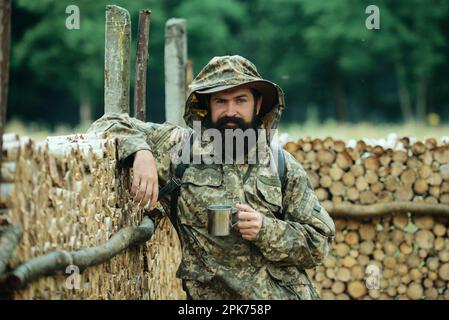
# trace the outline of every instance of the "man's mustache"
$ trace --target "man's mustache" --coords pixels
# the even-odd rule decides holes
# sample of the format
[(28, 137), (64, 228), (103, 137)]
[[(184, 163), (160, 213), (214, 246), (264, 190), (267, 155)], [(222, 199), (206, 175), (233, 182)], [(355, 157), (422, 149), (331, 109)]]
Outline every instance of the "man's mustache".
[(248, 127), (248, 125), (242, 118), (236, 117), (222, 117), (216, 122), (216, 126), (218, 129), (222, 129), (224, 128), (226, 123), (233, 123), (237, 124), (238, 127), (242, 129)]

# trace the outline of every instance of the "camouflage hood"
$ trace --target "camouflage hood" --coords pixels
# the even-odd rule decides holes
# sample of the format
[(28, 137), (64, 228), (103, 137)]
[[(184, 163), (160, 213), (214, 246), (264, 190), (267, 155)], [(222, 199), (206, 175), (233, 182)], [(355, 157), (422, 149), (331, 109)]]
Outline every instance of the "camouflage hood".
[(261, 109), (259, 115), (262, 122), (262, 127), (267, 130), (269, 142), (272, 138), (269, 134), (271, 129), (276, 129), (285, 105), (283, 91), (279, 86), (262, 78), (257, 71), (255, 65), (248, 60), (238, 55), (232, 56), (225, 56), (215, 57), (206, 65), (192, 82), (189, 87), (190, 94), (186, 102), (184, 118), (188, 126), (193, 127), (193, 121), (202, 121), (208, 112), (206, 106), (201, 98), (201, 94), (208, 94), (247, 84), (256, 89), (261, 93), (263, 98)]

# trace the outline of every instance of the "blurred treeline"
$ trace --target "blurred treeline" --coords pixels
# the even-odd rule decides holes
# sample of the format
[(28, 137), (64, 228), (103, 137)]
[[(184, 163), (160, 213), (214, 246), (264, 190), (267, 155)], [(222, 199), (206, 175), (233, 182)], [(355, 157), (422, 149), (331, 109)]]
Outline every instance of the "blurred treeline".
[[(173, 17), (186, 18), (188, 27), (188, 55), (193, 61), (195, 75), (214, 55), (241, 54), (254, 62), (262, 76), (279, 84), (286, 93), (287, 108), (282, 121), (300, 122), (308, 119), (319, 121), (330, 119), (345, 122), (369, 121), (374, 122), (426, 121), (427, 114), (436, 113), (446, 122), (449, 118), (449, 2), (445, 0), (331, 0), (253, 0), (249, 1), (229, 0), (122, 0), (83, 0), (13, 0), (12, 15), (10, 86), (8, 117), (54, 125), (59, 122), (75, 125), (84, 120), (95, 119), (101, 115), (103, 108), (104, 34), (105, 5), (116, 4), (129, 9), (132, 19), (133, 39), (131, 73), (134, 73), (138, 10), (144, 8), (152, 9), (149, 46), (148, 119), (157, 122), (164, 121), (164, 27), (167, 19)], [(65, 26), (67, 6), (73, 4), (80, 7), (80, 30), (68, 30)], [(380, 30), (368, 30), (364, 24), (369, 15), (364, 11), (370, 3), (380, 7)]]

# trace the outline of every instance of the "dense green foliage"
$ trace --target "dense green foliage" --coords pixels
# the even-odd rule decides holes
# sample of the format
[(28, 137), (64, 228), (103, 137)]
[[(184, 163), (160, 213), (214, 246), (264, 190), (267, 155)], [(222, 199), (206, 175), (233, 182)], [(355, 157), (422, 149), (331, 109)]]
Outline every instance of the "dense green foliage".
[[(132, 62), (135, 56), (138, 9), (151, 8), (149, 85), (148, 110), (149, 120), (158, 122), (164, 120), (164, 24), (169, 17), (186, 17), (188, 25), (188, 51), (196, 73), (215, 55), (240, 54), (253, 61), (263, 76), (279, 84), (286, 92), (287, 109), (282, 121), (296, 121), (335, 118), (340, 121), (397, 121), (414, 119), (423, 120), (428, 113), (438, 113), (445, 121), (449, 118), (449, 2), (445, 0), (381, 0), (371, 1), (349, 0), (320, 1), (316, 0), (149, 0), (117, 1), (13, 0), (10, 90), (8, 116), (53, 124), (62, 122), (78, 124), (80, 104), (90, 105), (94, 119), (101, 115), (103, 106), (104, 32), (105, 5), (111, 2), (129, 9), (132, 18), (133, 38)], [(80, 7), (80, 30), (69, 30), (65, 27), (66, 7), (74, 3)], [(364, 9), (372, 3), (380, 8), (380, 30), (368, 30), (364, 23), (369, 16)]]

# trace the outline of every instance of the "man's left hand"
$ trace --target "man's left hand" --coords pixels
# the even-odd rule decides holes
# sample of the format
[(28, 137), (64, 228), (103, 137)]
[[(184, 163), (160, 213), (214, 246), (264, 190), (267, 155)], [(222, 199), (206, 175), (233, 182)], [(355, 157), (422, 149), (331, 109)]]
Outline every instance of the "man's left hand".
[(242, 235), (243, 239), (252, 241), (255, 240), (262, 226), (262, 215), (256, 211), (248, 205), (244, 204), (236, 204), (236, 207), (239, 211), (238, 215), (239, 221), (237, 224), (237, 227)]

